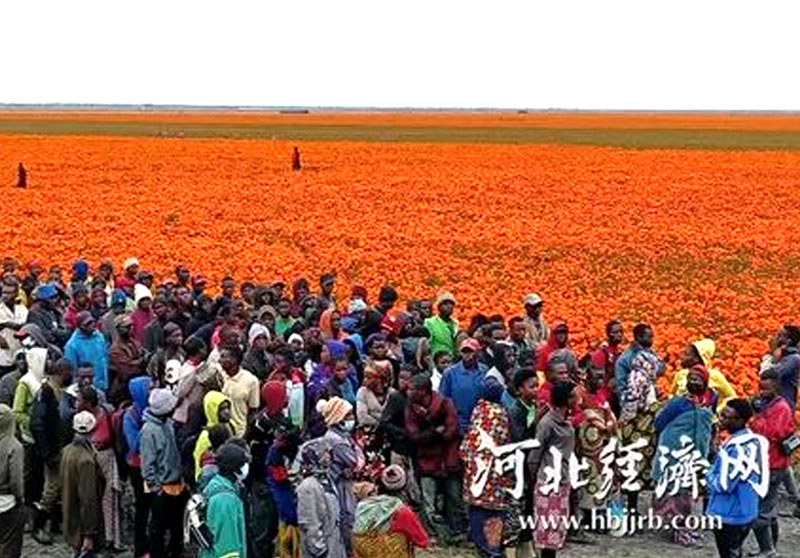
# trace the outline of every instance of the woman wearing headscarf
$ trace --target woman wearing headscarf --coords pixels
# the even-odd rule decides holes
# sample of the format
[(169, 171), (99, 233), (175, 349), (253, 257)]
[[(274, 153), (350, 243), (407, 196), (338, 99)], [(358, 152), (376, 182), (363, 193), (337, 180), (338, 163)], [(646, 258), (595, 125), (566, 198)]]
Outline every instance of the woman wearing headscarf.
[[(656, 485), (654, 504), (654, 510), (668, 525), (677, 516), (685, 517), (691, 514), (697, 494), (682, 486), (675, 486), (676, 480), (670, 478), (670, 470), (681, 466), (675, 454), (691, 446), (691, 452), (699, 460), (704, 460), (708, 457), (713, 429), (712, 422), (718, 399), (716, 393), (709, 388), (709, 373), (704, 366), (697, 364), (688, 371), (686, 383), (687, 394), (671, 398), (664, 408), (656, 415), (654, 423), (655, 432), (658, 436), (658, 453), (653, 460), (652, 469), (652, 478)], [(692, 546), (698, 543), (698, 534), (690, 529), (678, 528), (673, 531), (674, 541), (685, 546)], [(678, 489), (676, 493), (672, 494), (674, 488)]]
[(302, 558), (346, 558), (347, 554), (342, 536), (339, 496), (330, 472), (332, 458), (330, 447), (324, 439), (314, 439), (302, 445), (299, 451), (302, 480), (297, 488), (297, 507), (298, 523), (301, 534), (301, 542)]
[(353, 533), (353, 543), (356, 555), (365, 558), (412, 558), (414, 547), (426, 548), (428, 540), (427, 533), (418, 516), (402, 499), (407, 477), (403, 468), (398, 465), (391, 465), (383, 471), (379, 485), (379, 493), (362, 500), (357, 505), (355, 523)]
[[(314, 366), (308, 382), (306, 392), (309, 412), (307, 428), (311, 438), (321, 436), (324, 432), (324, 422), (316, 408), (317, 402), (326, 398), (331, 394), (342, 395), (342, 389), (337, 390), (329, 385), (334, 381), (334, 374), (337, 361), (346, 361), (346, 345), (337, 341), (328, 340), (324, 343), (319, 353), (318, 362)], [(346, 392), (353, 392), (353, 402), (355, 402), (355, 390), (357, 386), (351, 377), (349, 364), (345, 375), (350, 385), (341, 384)], [(340, 369), (344, 365), (340, 364)]]
[(341, 517), (341, 530), (348, 556), (352, 554), (351, 543), (351, 537), (354, 520), (356, 503), (353, 489), (355, 473), (364, 467), (365, 459), (362, 451), (354, 441), (352, 435), (355, 425), (354, 407), (346, 400), (336, 397), (330, 399), (319, 401), (316, 408), (322, 416), (327, 429), (323, 437), (331, 451), (331, 477), (335, 485), (338, 494)]
[(687, 394), (687, 380), (690, 369), (697, 364), (705, 367), (709, 375), (709, 388), (718, 395), (717, 412), (721, 412), (728, 400), (736, 397), (736, 393), (722, 372), (711, 366), (715, 351), (715, 345), (712, 340), (705, 338), (688, 345), (684, 353), (681, 362), (683, 369), (676, 373), (673, 379), (671, 392), (672, 396)]
[(334, 308), (329, 308), (320, 315), (319, 327), (325, 340), (344, 341), (347, 337), (346, 332), (341, 329), (341, 314)]
[(391, 376), (391, 365), (385, 361), (378, 361), (365, 368), (364, 384), (359, 388), (356, 397), (356, 418), (359, 426), (374, 429), (379, 425), (389, 391)]
[(465, 468), (464, 475), (464, 498), (469, 507), (469, 538), (476, 546), (480, 555), (486, 558), (500, 558), (503, 554), (504, 530), (509, 504), (507, 490), (512, 488), (512, 477), (505, 475), (498, 475), (493, 469), (485, 476), (479, 465), (493, 460), (490, 448), (485, 447), (484, 436), (488, 436), (495, 446), (502, 446), (510, 442), (510, 427), (508, 414), (502, 405), (501, 400), (504, 389), (502, 384), (492, 377), (487, 377), (483, 382), (480, 397), (471, 415), (471, 426), (461, 443), (460, 452), (462, 462)]

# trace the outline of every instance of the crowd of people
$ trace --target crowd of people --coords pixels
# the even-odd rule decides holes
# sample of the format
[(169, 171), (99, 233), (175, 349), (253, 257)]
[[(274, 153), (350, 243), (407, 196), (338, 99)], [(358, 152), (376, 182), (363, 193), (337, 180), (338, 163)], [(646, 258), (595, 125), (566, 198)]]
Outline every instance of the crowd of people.
[[(58, 533), (82, 557), (125, 550), (131, 538), (134, 557), (177, 558), (186, 550), (207, 558), (332, 558), (409, 556), (415, 547), (461, 544), (465, 536), (483, 558), (553, 556), (569, 541), (586, 542), (593, 510), (621, 510), (637, 515), (643, 489), (653, 490), (652, 508), (664, 519), (691, 515), (697, 508), (722, 519), (714, 534), (720, 557), (741, 557), (744, 539), (753, 532), (763, 558), (774, 556), (779, 538), (777, 512), (780, 489), (800, 508), (790, 459), (794, 450), (800, 328), (784, 325), (761, 363), (760, 394), (737, 394), (713, 363), (715, 344), (708, 338), (688, 343), (669, 393), (659, 393), (656, 380), (668, 366), (653, 347), (653, 328), (636, 324), (629, 344), (621, 322), (608, 321), (605, 340), (590, 348), (571, 346), (567, 322), (545, 320), (545, 301), (535, 293), (523, 297), (518, 317), (476, 315), (465, 325), (456, 320), (457, 299), (449, 292), (399, 305), (398, 291), (386, 284), (373, 300), (364, 287), (354, 286), (347, 300), (337, 300), (335, 273), (324, 274), (314, 288), (306, 279), (261, 285), (225, 277), (212, 297), (204, 278), (179, 265), (173, 277), (158, 282), (131, 257), (118, 274), (109, 260), (94, 268), (80, 259), (67, 271), (33, 262), (22, 268), (12, 259), (4, 260), (0, 306), (0, 558), (19, 558), (26, 528), (40, 545), (52, 544)], [(767, 451), (768, 471), (754, 471), (755, 479), (729, 477), (730, 462), (751, 452)], [(637, 449), (635, 490), (607, 468), (623, 448)], [(675, 482), (674, 468), (689, 454), (710, 465), (699, 483)], [(677, 544), (697, 545), (697, 531), (677, 526), (668, 532)], [(124, 494), (132, 493), (133, 534), (126, 533)], [(519, 517), (564, 519), (524, 524)], [(575, 487), (576, 463), (584, 483)]]

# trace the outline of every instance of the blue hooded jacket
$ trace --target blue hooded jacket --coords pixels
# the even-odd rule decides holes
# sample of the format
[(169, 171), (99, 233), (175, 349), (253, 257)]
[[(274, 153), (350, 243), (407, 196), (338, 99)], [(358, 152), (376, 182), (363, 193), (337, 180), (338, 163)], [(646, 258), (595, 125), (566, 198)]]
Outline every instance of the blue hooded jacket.
[(152, 379), (148, 376), (141, 376), (131, 380), (129, 384), (129, 389), (133, 403), (126, 411), (123, 417), (123, 431), (128, 448), (128, 453), (125, 458), (128, 464), (135, 467), (139, 467), (139, 451), (140, 433), (143, 422), (143, 415), (148, 403), (149, 392), (152, 384)]
[[(723, 523), (729, 525), (746, 525), (758, 518), (760, 498), (753, 485), (762, 480), (760, 475), (769, 473), (768, 464), (765, 471), (755, 472), (747, 479), (737, 478), (729, 479), (723, 488), (722, 465), (723, 452), (735, 463), (743, 454), (743, 448), (747, 447), (747, 453), (755, 452), (760, 459), (762, 450), (766, 451), (768, 447), (767, 441), (760, 436), (754, 434), (747, 427), (743, 429), (731, 435), (730, 439), (722, 446), (712, 466), (706, 476), (707, 487), (709, 494), (709, 502), (707, 508), (706, 515), (713, 517), (720, 517)], [(763, 460), (757, 459), (764, 463), (768, 462), (765, 456)]]
[(75, 368), (84, 362), (92, 365), (94, 375), (93, 386), (103, 391), (108, 391), (108, 347), (105, 337), (98, 331), (93, 331), (91, 336), (87, 336), (79, 330), (75, 329), (65, 347), (64, 358), (72, 363)]

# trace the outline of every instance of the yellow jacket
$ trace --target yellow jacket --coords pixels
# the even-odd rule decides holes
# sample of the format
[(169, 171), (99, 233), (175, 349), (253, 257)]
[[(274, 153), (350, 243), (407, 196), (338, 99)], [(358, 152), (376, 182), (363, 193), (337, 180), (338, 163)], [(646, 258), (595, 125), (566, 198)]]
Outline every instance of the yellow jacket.
[(218, 412), (219, 408), (223, 402), (229, 401), (229, 398), (220, 392), (216, 391), (209, 391), (205, 396), (203, 400), (203, 406), (206, 419), (206, 426), (201, 432), (197, 439), (193, 455), (195, 467), (195, 478), (199, 479), (202, 472), (202, 458), (206, 451), (212, 448), (208, 433), (209, 429), (219, 423)]
[[(709, 339), (703, 339), (693, 343), (709, 373), (709, 387), (718, 394), (717, 412), (721, 411), (729, 399), (735, 398), (737, 394), (724, 375), (719, 370), (709, 367), (712, 359), (715, 353), (715, 345), (713, 341)], [(686, 388), (688, 373), (688, 369), (682, 369), (674, 375), (671, 392), (673, 396), (686, 394)]]

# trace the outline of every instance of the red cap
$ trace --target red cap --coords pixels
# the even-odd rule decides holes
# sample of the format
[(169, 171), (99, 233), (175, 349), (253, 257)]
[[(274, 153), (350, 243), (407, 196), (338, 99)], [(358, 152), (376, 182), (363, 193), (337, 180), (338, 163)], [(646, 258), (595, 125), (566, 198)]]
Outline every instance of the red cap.
[(473, 338), (468, 338), (460, 343), (459, 347), (459, 351), (470, 350), (473, 352), (478, 352), (481, 348), (479, 341)]

